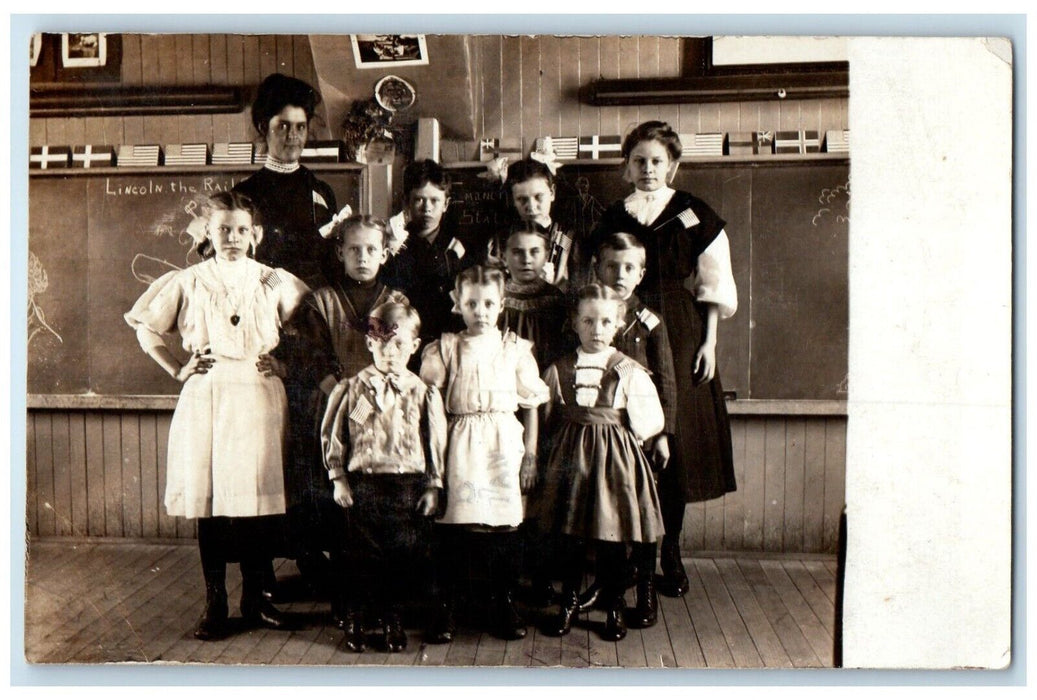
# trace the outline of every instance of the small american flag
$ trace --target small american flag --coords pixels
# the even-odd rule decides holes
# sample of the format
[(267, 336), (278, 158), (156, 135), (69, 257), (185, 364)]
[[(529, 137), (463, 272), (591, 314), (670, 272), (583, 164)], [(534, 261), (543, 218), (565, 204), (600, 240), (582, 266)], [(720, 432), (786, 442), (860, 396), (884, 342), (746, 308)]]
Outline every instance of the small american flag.
[[(547, 137), (550, 141), (551, 148), (555, 154), (556, 158), (560, 160), (572, 160), (577, 158), (579, 149), (579, 138), (574, 136), (572, 137)], [(542, 147), (546, 149), (546, 143), (544, 139), (537, 139), (536, 146), (536, 150), (542, 150)]]
[(825, 151), (831, 153), (848, 153), (850, 146), (850, 134), (849, 130), (830, 130), (825, 132)]
[(119, 147), (117, 159), (117, 166), (122, 167), (128, 166), (133, 167), (159, 166), (161, 158), (161, 148), (157, 145), (124, 145)]
[(164, 164), (168, 166), (201, 165), (206, 165), (208, 158), (208, 148), (207, 144), (201, 143), (193, 144), (169, 144), (165, 146), (165, 153)]
[(280, 278), (275, 271), (271, 270), (265, 274), (261, 279), (261, 283), (268, 288), (272, 290), (279, 286), (281, 282)]
[(660, 318), (646, 307), (637, 313), (637, 319), (647, 330), (652, 331), (660, 322)]
[(317, 204), (327, 209), (329, 208), (327, 203), (321, 194), (313, 190), (312, 195), (312, 200), (314, 204)]
[(249, 142), (222, 142), (213, 145), (212, 160), (212, 165), (223, 165), (248, 164), (252, 162), (253, 148), (253, 144)]
[(374, 408), (364, 395), (360, 395), (355, 405), (349, 415), (349, 419), (358, 424), (363, 424), (372, 413)]
[(700, 221), (691, 208), (687, 208), (678, 215), (677, 219), (681, 222), (685, 229), (690, 228), (700, 223)]

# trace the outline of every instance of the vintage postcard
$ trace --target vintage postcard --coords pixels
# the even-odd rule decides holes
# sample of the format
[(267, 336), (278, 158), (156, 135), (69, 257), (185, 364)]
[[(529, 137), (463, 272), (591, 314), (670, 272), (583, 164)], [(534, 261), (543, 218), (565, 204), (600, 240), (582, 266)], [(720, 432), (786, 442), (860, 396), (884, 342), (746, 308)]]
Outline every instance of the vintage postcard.
[[(107, 34), (33, 34), (28, 112), (25, 661), (35, 665), (120, 663), (553, 668), (1006, 668), (1011, 662), (1013, 45), (1005, 38), (955, 38), (437, 34)], [(104, 83), (69, 77), (79, 67), (105, 67)]]

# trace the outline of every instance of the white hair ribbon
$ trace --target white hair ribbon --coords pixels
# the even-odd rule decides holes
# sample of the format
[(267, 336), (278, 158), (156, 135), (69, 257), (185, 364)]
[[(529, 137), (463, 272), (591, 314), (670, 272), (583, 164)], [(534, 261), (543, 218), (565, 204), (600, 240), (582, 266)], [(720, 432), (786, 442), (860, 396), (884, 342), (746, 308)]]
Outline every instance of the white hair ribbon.
[(347, 219), (353, 215), (352, 207), (347, 204), (336, 214), (332, 218), (329, 222), (319, 228), (319, 232), (322, 237), (326, 239), (332, 237), (335, 227), (341, 222)]

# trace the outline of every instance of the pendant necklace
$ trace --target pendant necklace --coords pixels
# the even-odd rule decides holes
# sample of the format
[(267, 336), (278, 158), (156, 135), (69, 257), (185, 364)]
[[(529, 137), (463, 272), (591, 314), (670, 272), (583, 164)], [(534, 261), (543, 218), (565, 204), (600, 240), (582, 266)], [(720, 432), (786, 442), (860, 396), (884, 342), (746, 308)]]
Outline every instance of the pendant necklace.
[[(223, 290), (225, 297), (232, 307), (233, 312), (229, 319), (232, 325), (237, 326), (240, 321), (240, 309), (243, 299), (240, 290), (242, 275), (238, 273), (238, 297), (236, 302), (225, 280), (219, 262), (214, 262), (216, 276)], [(238, 265), (238, 269), (244, 269), (243, 266)]]

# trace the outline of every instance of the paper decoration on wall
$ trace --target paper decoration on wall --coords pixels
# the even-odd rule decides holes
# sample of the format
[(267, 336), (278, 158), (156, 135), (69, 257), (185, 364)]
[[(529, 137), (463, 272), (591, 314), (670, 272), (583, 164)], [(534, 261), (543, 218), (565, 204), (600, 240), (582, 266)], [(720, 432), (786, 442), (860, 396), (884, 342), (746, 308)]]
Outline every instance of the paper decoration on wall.
[(149, 167), (159, 166), (161, 159), (161, 148), (157, 145), (124, 145), (119, 147), (118, 151), (117, 164), (120, 167)]
[(302, 150), (300, 157), (300, 162), (307, 163), (336, 163), (340, 161), (343, 142), (339, 140), (327, 140), (325, 141), (315, 141), (307, 143)]
[(825, 132), (825, 151), (831, 153), (848, 153), (850, 148), (850, 134), (849, 130), (830, 130)]
[(621, 138), (619, 135), (605, 136), (594, 135), (590, 136), (579, 137), (578, 150), (578, 157), (582, 159), (586, 158), (593, 159), (616, 157), (620, 157), (621, 153)]
[(85, 168), (108, 167), (115, 165), (115, 158), (116, 152), (114, 146), (104, 145), (87, 145), (85, 146), (74, 146), (72, 153), (72, 166)]
[(70, 165), (71, 149), (69, 146), (43, 146), (41, 147), (33, 147), (30, 151), (30, 169), (41, 169), (68, 168)]
[(253, 145), (251, 142), (214, 143), (211, 160), (213, 165), (246, 165), (252, 163)]
[(775, 133), (774, 143), (775, 145), (774, 152), (778, 154), (802, 154), (820, 151), (820, 140), (818, 131), (800, 130), (798, 131), (779, 131)]
[(724, 149), (725, 133), (709, 132), (711, 133), (694, 133), (678, 134), (683, 148), (682, 155), (685, 157), (699, 157), (722, 156)]
[(170, 144), (165, 146), (164, 153), (165, 153), (164, 162), (165, 166), (189, 166), (206, 165), (208, 160), (208, 148), (207, 144), (201, 143), (193, 144)]
[(558, 160), (572, 160), (577, 158), (579, 147), (579, 142), (577, 137), (556, 137), (549, 136), (538, 138), (535, 143), (535, 152), (542, 153), (552, 151)]

